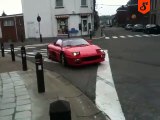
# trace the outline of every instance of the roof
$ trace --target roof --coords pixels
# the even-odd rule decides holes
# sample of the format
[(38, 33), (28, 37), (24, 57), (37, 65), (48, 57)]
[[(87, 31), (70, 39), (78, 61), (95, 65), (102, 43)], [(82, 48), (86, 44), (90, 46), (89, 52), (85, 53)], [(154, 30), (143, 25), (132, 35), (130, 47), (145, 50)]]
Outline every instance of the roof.
[(19, 16), (23, 16), (23, 14), (14, 14), (12, 15), (0, 16), (0, 18), (7, 18)]

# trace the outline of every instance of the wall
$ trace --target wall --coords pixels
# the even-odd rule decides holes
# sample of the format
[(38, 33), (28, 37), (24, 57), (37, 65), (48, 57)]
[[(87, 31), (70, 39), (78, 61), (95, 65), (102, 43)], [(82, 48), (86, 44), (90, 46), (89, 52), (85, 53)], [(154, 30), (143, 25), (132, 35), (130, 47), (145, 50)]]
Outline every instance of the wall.
[(22, 0), (22, 10), (24, 14), (25, 31), (26, 37), (27, 38), (32, 38), (30, 37), (37, 38), (39, 37), (39, 28), (37, 20), (38, 13), (41, 17), (41, 20), (40, 25), (41, 33), (43, 37), (51, 37), (53, 36), (53, 32), (51, 28), (52, 24), (51, 23), (52, 20), (51, 19), (50, 0)]

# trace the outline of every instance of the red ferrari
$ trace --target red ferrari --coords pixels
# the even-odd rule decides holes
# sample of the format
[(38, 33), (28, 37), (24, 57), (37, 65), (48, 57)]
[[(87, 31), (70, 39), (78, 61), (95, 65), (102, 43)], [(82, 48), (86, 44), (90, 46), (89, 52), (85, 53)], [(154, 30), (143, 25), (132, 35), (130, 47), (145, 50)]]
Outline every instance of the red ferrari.
[(55, 42), (54, 43), (50, 43), (47, 47), (47, 54), (48, 58), (59, 62), (65, 66), (67, 65), (76, 66), (86, 65), (90, 64), (99, 63), (105, 60), (105, 52), (99, 47), (95, 45), (94, 45), (89, 41), (87, 41), (82, 38), (71, 38), (69, 39), (59, 39)]

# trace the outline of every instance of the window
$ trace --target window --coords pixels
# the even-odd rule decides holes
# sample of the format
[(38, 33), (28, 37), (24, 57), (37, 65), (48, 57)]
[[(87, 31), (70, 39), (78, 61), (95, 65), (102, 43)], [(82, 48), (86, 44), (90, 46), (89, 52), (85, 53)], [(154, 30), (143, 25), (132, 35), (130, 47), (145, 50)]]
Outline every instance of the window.
[(81, 6), (87, 6), (87, 0), (81, 0)]
[(68, 34), (68, 19), (57, 19), (58, 33), (59, 34)]
[(56, 44), (57, 46), (61, 46), (62, 44), (62, 40), (60, 39), (58, 40), (57, 40)]
[(63, 7), (63, 0), (56, 0), (56, 7)]
[(5, 26), (14, 26), (14, 21), (12, 20), (5, 20), (3, 24)]

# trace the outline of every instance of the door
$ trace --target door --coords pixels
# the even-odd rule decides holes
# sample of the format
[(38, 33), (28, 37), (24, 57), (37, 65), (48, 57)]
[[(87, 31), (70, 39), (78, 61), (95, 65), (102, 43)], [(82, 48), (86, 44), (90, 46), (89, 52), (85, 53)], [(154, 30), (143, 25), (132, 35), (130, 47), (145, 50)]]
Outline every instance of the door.
[(35, 26), (34, 22), (28, 22), (27, 25), (28, 38), (35, 38), (36, 37), (36, 33)]
[(88, 35), (88, 20), (86, 19), (82, 19), (82, 35)]

